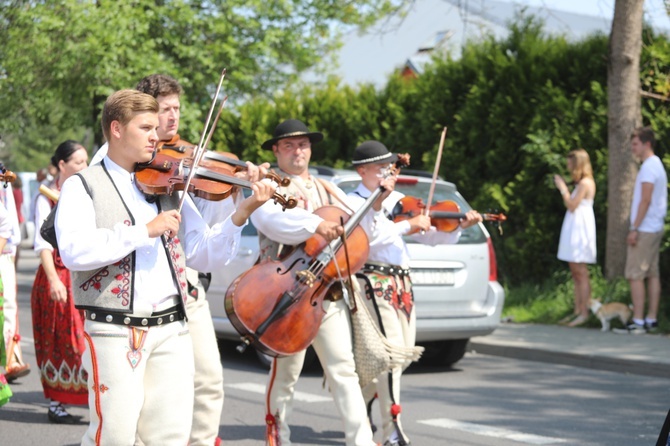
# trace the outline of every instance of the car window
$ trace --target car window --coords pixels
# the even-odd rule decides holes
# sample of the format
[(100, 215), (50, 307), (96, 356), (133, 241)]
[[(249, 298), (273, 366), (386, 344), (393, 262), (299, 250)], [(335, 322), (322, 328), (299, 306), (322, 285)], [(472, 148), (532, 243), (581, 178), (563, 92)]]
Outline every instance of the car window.
[[(427, 201), (431, 183), (418, 181), (412, 177), (405, 177), (401, 176), (396, 185), (396, 190), (407, 196), (411, 196), (420, 198), (425, 202)], [(452, 184), (441, 183), (437, 183), (435, 189), (434, 194), (433, 203), (448, 200), (456, 202), (462, 213), (472, 209), (471, 207)], [(463, 244), (482, 243), (486, 242), (486, 236), (479, 225), (475, 225), (463, 231), (458, 243)], [(358, 185), (360, 181), (356, 179), (344, 179), (340, 180), (334, 179), (339, 187), (346, 193), (353, 191)], [(417, 243), (407, 238), (405, 242), (412, 243)]]

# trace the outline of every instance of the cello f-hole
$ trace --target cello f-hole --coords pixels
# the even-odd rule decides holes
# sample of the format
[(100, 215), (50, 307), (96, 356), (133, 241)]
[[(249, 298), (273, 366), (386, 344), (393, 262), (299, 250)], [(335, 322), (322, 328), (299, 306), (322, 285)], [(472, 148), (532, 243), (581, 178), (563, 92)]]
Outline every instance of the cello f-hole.
[(303, 264), (305, 260), (301, 259), (297, 259), (291, 264), (282, 272), (281, 267), (279, 267), (277, 268), (277, 272), (279, 275), (283, 275), (288, 273), (292, 270), (293, 270), (296, 265), (297, 264), (302, 262)]

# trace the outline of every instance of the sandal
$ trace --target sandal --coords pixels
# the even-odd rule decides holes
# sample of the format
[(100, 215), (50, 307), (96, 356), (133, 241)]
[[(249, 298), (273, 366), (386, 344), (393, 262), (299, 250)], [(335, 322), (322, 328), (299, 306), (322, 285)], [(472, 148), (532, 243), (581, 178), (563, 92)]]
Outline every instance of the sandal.
[(558, 324), (561, 325), (565, 325), (569, 323), (571, 321), (579, 315), (571, 314), (567, 316), (558, 321)]
[(583, 324), (588, 320), (588, 316), (578, 315), (577, 317), (573, 319), (570, 323), (566, 324), (570, 327), (575, 327)]

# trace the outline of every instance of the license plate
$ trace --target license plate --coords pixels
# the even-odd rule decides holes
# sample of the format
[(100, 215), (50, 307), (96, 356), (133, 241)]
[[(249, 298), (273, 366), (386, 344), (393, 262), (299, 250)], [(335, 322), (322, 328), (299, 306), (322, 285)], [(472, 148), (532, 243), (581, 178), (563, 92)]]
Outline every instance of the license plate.
[(441, 269), (419, 269), (415, 270), (411, 270), (410, 274), (413, 284), (418, 285), (454, 285), (455, 281), (455, 275), (453, 271)]

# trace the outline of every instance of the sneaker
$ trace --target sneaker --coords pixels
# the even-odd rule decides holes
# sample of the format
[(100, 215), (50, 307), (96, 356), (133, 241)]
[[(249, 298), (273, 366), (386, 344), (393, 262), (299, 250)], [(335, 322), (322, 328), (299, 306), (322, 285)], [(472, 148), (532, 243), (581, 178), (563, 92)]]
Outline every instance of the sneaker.
[(646, 322), (645, 320), (645, 328), (647, 331), (648, 332), (654, 332), (658, 330), (658, 323), (657, 321), (653, 322)]
[(644, 325), (640, 325), (633, 322), (630, 322), (625, 328), (621, 329), (613, 329), (613, 332), (621, 334), (644, 334), (648, 331)]

